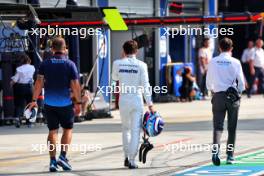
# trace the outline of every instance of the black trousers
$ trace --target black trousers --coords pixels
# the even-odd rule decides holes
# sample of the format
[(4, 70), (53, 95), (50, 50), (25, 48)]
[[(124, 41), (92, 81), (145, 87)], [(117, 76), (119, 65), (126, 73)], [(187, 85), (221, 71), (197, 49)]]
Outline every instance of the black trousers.
[(199, 85), (202, 95), (203, 93), (203, 96), (207, 96), (208, 94), (208, 92), (206, 86), (206, 72), (205, 74), (201, 74), (200, 72)]
[(14, 84), (14, 96), (15, 112), (15, 116), (17, 117), (21, 117), (23, 116), (23, 112), (26, 105), (31, 102), (32, 98), (32, 84), (23, 84), (18, 83)]
[(241, 66), (243, 66), (243, 70), (248, 86), (246, 92), (249, 97), (252, 93), (252, 89), (254, 82), (255, 77), (252, 75), (251, 76), (249, 63), (245, 63)]
[(180, 98), (185, 99), (189, 99), (190, 97), (191, 99), (190, 94), (192, 90), (192, 86), (190, 85), (188, 86), (181, 86), (179, 90), (180, 90), (180, 94), (181, 94)]
[(251, 80), (250, 78), (248, 85), (249, 83), (249, 88), (248, 88), (251, 94), (252, 91), (252, 88), (255, 80), (257, 77), (259, 81), (258, 88), (258, 93), (264, 94), (264, 68), (260, 67), (255, 67), (255, 75), (251, 77)]
[(218, 149), (220, 146), (220, 142), (222, 133), (224, 129), (224, 122), (226, 114), (227, 114), (228, 121), (227, 125), (228, 133), (227, 148), (227, 152), (226, 150), (227, 155), (233, 156), (235, 146), (236, 134), (238, 115), (240, 105), (240, 101), (235, 102), (233, 103), (229, 100), (227, 98), (225, 92), (218, 92), (220, 93), (215, 93), (212, 99), (213, 122), (213, 130), (214, 128), (213, 135), (213, 145)]

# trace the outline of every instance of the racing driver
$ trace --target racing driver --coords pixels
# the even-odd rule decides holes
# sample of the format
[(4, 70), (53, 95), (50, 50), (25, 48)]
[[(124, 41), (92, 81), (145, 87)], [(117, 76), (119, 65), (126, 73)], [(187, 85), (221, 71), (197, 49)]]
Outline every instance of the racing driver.
[(140, 133), (142, 121), (143, 112), (144, 104), (142, 94), (144, 95), (144, 98), (148, 106), (150, 112), (154, 113), (153, 104), (151, 98), (151, 94), (149, 81), (147, 69), (147, 65), (143, 62), (137, 59), (136, 56), (138, 49), (138, 45), (136, 41), (132, 40), (126, 41), (123, 45), (123, 52), (124, 58), (114, 61), (113, 65), (112, 76), (113, 80), (119, 81), (119, 87), (120, 97), (119, 102), (120, 114), (122, 123), (122, 127), (123, 147), (125, 160), (124, 162), (124, 166), (130, 169), (134, 169), (138, 167), (135, 162), (136, 155), (137, 155), (140, 138)]

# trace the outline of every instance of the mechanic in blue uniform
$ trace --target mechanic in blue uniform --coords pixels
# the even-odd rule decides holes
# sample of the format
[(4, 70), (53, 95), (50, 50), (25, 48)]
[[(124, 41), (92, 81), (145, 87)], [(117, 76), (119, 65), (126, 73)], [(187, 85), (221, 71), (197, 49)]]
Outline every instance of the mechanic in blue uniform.
[[(57, 165), (61, 166), (65, 170), (72, 170), (72, 168), (68, 162), (68, 160), (66, 157), (66, 153), (71, 142), (72, 136), (72, 131), (74, 120), (75, 114), (80, 114), (81, 104), (81, 93), (79, 81), (79, 77), (77, 69), (75, 65), (68, 57), (65, 53), (66, 51), (65, 39), (58, 37), (53, 39), (52, 44), (52, 50), (54, 55), (50, 59), (46, 59), (40, 66), (35, 85), (33, 94), (33, 98), (29, 108), (37, 107), (37, 99), (40, 94), (44, 85), (44, 104), (45, 116), (47, 120), (47, 124), (49, 129), (48, 141), (48, 145), (50, 154), (50, 172), (56, 172), (58, 168)], [(58, 131), (60, 125), (63, 129), (63, 132), (61, 140), (61, 152), (57, 161), (56, 159), (56, 147), (54, 147), (57, 143)], [(71, 90), (75, 101), (73, 102), (71, 98)]]

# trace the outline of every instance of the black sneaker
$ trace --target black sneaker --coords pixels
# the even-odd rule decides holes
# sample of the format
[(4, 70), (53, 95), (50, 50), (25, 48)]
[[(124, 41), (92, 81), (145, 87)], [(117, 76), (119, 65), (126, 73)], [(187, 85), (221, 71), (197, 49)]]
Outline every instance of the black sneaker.
[(128, 165), (129, 169), (137, 169), (139, 167), (135, 164), (132, 165), (129, 161), (129, 167)]
[(52, 172), (57, 172), (58, 168), (56, 160), (51, 160), (50, 162), (49, 171)]
[(212, 161), (215, 166), (220, 166), (221, 162), (220, 157), (219, 159), (218, 153), (214, 153), (212, 156)]
[(129, 161), (127, 157), (126, 157), (124, 161), (124, 165), (125, 167), (129, 167)]
[(71, 171), (72, 169), (71, 165), (68, 163), (68, 159), (66, 157), (60, 156), (57, 162), (58, 165), (63, 168), (64, 171)]
[(227, 156), (226, 164), (232, 164), (230, 165), (235, 164), (235, 160), (234, 157), (230, 156)]

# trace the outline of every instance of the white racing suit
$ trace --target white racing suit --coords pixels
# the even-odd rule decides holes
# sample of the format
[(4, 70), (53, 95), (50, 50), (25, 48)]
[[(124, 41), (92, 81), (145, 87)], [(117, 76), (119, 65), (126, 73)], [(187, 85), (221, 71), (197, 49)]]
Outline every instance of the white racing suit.
[(122, 124), (123, 149), (124, 151), (125, 157), (128, 157), (130, 162), (134, 162), (136, 155), (137, 155), (140, 138), (140, 133), (142, 121), (144, 104), (142, 95), (143, 93), (145, 99), (148, 106), (152, 105), (151, 94), (148, 75), (147, 69), (147, 65), (143, 62), (137, 59), (134, 54), (130, 56), (122, 59), (116, 60), (113, 64), (112, 76), (113, 80), (119, 81), (120, 96), (119, 103), (120, 112)]

